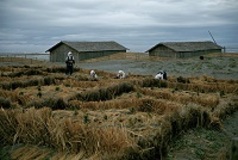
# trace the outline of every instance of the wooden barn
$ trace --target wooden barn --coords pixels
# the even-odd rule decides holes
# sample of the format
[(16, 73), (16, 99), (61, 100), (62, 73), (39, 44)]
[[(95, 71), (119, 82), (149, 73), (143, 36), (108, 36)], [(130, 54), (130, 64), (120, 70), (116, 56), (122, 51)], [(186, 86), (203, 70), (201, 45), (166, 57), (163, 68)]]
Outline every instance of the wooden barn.
[(150, 56), (172, 57), (177, 58), (182, 58), (195, 56), (199, 56), (211, 53), (221, 53), (222, 51), (222, 47), (210, 41), (205, 41), (203, 42), (166, 42), (160, 43), (148, 50)]
[(105, 56), (120, 52), (126, 52), (126, 50), (128, 49), (121, 45), (116, 42), (112, 41), (102, 42), (77, 42), (61, 41), (46, 51), (46, 52), (50, 52), (50, 61), (53, 62), (64, 62), (68, 52), (71, 51), (73, 54), (75, 58), (75, 61), (78, 62), (82, 60), (104, 56)]

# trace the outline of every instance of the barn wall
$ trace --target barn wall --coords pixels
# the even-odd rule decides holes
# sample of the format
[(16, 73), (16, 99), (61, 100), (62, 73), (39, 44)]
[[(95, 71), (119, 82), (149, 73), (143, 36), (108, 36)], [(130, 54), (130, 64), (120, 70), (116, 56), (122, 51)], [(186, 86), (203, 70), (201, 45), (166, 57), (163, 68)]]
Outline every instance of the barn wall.
[(213, 49), (209, 50), (204, 50), (200, 51), (186, 52), (181, 52), (177, 53), (177, 58), (184, 58), (197, 56), (198, 57), (199, 56), (208, 54), (213, 53), (221, 53), (221, 50), (219, 49)]
[(71, 51), (74, 56), (76, 62), (80, 62), (78, 61), (94, 58), (105, 56), (106, 56), (120, 52), (126, 52), (126, 50), (102, 51), (88, 52), (82, 53), (84, 52), (78, 52), (78, 51), (71, 48), (64, 44), (62, 44), (60, 45), (50, 52), (50, 61), (53, 62), (65, 62), (65, 60), (69, 51)]
[(98, 51), (92, 52), (80, 53), (79, 56), (79, 60), (86, 60), (88, 59), (100, 57), (107, 56), (120, 52), (126, 52), (126, 50), (119, 50), (117, 51)]
[(76, 51), (73, 50), (69, 47), (66, 45), (62, 44), (56, 48), (55, 49), (51, 51), (50, 56), (50, 61), (53, 62), (65, 62), (65, 60), (69, 51), (71, 51), (75, 57), (75, 55)]
[(164, 46), (157, 46), (159, 47), (155, 48), (149, 52), (150, 57), (151, 56), (155, 56), (168, 57), (176, 57), (176, 52)]
[(221, 53), (221, 49), (214, 49), (198, 51), (184, 52), (176, 52), (164, 46), (159, 46), (155, 48), (149, 52), (149, 55), (152, 56), (170, 57), (180, 58), (184, 58), (196, 56), (199, 56), (212, 53)]

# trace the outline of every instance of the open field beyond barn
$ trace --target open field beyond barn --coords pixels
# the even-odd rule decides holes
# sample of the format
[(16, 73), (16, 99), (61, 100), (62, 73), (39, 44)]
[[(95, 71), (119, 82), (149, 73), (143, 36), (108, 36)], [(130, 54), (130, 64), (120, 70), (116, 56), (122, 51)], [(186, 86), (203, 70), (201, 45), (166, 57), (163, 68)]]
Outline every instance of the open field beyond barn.
[[(33, 159), (72, 160), (88, 159), (117, 160), (137, 160), (182, 159), (189, 155), (191, 159), (229, 159), (231, 148), (230, 136), (238, 136), (231, 131), (238, 130), (236, 123), (229, 124), (224, 120), (234, 112), (238, 110), (238, 56), (234, 54), (229, 56), (207, 56), (205, 60), (193, 59), (178, 60), (148, 59), (143, 60), (138, 56), (134, 59), (126, 57), (117, 59), (112, 57), (84, 62), (77, 64), (74, 74), (66, 77), (64, 64), (35, 61), (24, 59), (19, 62), (19, 59), (2, 59), (0, 67), (0, 145), (1, 149), (0, 159), (6, 159), (29, 160)], [(166, 69), (169, 75), (168, 80), (156, 80), (152, 77), (159, 69)], [(128, 76), (124, 79), (115, 79), (115, 72), (120, 69), (126, 70)], [(95, 69), (99, 77), (99, 81), (92, 81), (89, 76), (90, 69)], [(231, 126), (227, 128), (223, 126)]]

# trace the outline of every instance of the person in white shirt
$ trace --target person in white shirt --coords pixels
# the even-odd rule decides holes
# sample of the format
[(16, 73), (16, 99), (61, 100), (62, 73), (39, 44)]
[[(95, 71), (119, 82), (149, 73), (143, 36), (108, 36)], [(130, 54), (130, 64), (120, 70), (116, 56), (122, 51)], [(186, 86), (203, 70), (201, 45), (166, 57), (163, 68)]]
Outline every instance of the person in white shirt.
[(91, 70), (90, 73), (90, 78), (93, 80), (98, 80), (98, 77), (95, 71), (93, 70)]
[(163, 80), (167, 80), (167, 73), (164, 71), (160, 71), (155, 75), (155, 79)]
[(115, 76), (119, 79), (124, 79), (126, 76), (125, 72), (123, 70), (119, 70), (117, 76)]

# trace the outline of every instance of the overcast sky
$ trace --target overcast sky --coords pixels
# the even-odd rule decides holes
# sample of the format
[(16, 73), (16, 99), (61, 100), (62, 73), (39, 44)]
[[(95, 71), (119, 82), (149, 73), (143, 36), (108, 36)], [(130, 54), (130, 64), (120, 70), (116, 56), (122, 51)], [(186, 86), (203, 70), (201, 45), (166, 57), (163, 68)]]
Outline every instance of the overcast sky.
[(202, 41), (213, 40), (207, 32), (210, 31), (218, 44), (222, 46), (238, 48), (238, 0), (135, 0), (36, 0), (0, 0), (0, 52), (44, 52), (55, 44), (61, 41), (115, 41), (123, 45), (133, 51), (143, 52), (160, 42), (177, 41)]

